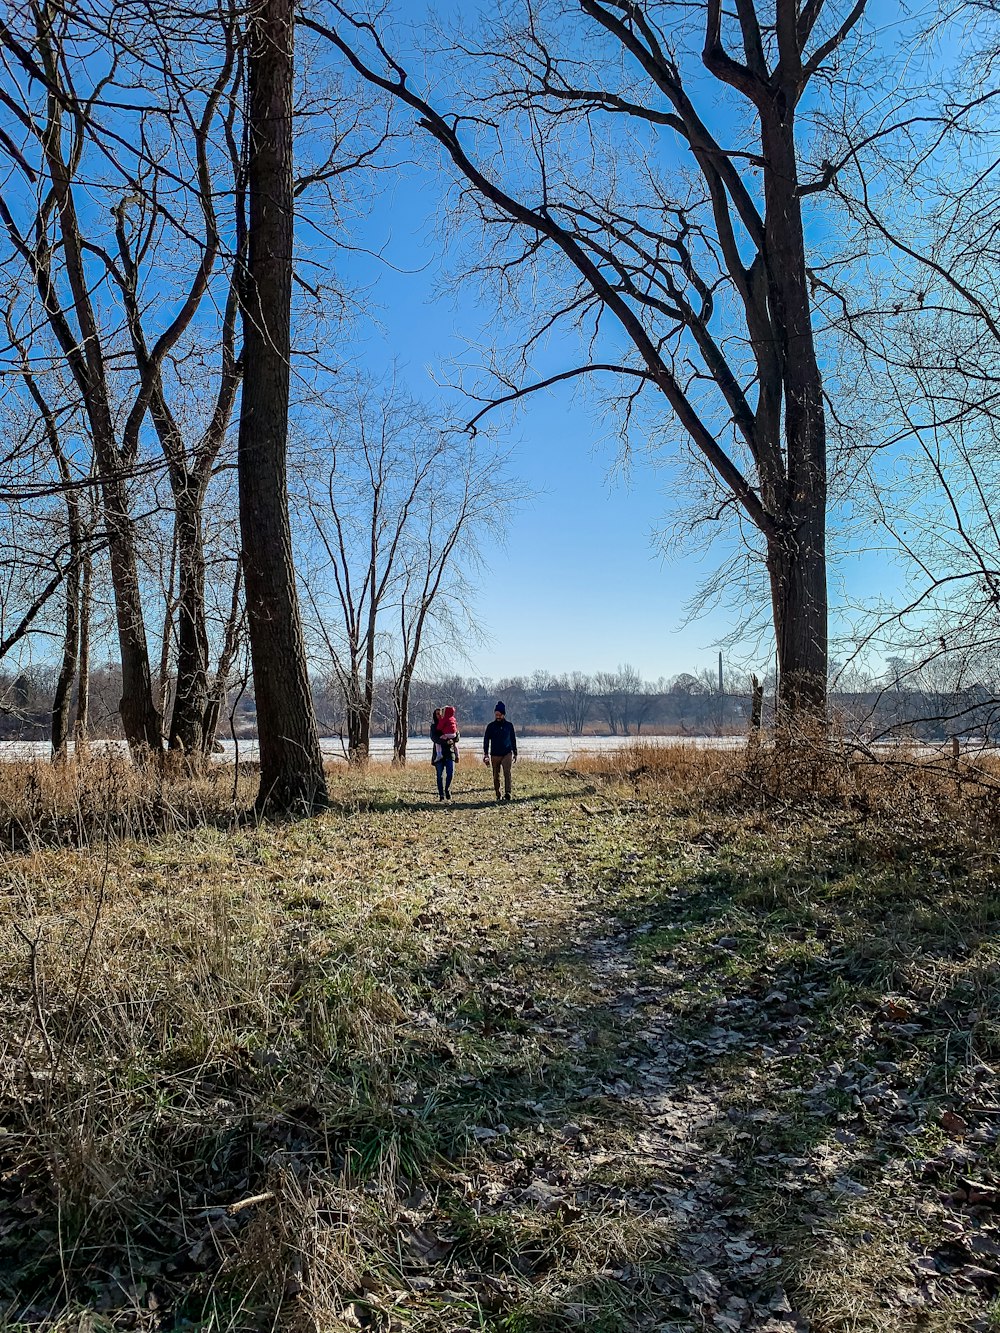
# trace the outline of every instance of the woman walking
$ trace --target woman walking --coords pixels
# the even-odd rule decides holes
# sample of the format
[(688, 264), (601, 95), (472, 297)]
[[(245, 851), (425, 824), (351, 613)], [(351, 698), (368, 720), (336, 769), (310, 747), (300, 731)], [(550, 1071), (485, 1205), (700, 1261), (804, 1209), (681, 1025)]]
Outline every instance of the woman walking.
[(451, 800), (451, 788), (455, 767), (459, 760), (458, 743), (460, 739), (454, 707), (448, 706), (442, 709), (434, 709), (430, 732), (434, 748), (432, 761), (436, 770), (439, 801)]

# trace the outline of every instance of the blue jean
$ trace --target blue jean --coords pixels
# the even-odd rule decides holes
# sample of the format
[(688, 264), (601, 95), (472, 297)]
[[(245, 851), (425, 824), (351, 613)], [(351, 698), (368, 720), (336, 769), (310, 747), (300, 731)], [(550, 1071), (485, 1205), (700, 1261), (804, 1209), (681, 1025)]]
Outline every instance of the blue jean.
[[(444, 797), (450, 790), (454, 773), (454, 760), (450, 758), (442, 758), (435, 761), (439, 796)], [(447, 776), (444, 782), (445, 773)]]

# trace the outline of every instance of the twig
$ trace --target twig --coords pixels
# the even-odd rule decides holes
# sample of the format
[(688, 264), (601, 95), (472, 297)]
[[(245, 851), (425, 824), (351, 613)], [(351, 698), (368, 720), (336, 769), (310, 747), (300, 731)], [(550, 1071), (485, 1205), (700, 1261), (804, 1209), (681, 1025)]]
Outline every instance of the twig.
[(53, 1065), (53, 1075), (60, 1066), (71, 1036), (78, 1006), (105, 899), (110, 859), (110, 826), (105, 826), (105, 856), (102, 874), (98, 889), (97, 899), (85, 949), (78, 973), (75, 990), (67, 1019), (63, 1038)]
[(226, 1211), (229, 1216), (233, 1216), (245, 1209), (252, 1206), (269, 1201), (275, 1198), (275, 1191), (267, 1191), (256, 1195), (247, 1197), (232, 1204), (227, 1207)]
[(40, 991), (41, 985), (38, 972), (38, 948), (41, 937), (40, 927), (33, 941), (15, 922), (11, 922), (12, 929), (27, 945), (29, 952), (29, 958), (32, 998), (36, 1017), (51, 1065), (55, 1062), (55, 1057), (45, 1021)]

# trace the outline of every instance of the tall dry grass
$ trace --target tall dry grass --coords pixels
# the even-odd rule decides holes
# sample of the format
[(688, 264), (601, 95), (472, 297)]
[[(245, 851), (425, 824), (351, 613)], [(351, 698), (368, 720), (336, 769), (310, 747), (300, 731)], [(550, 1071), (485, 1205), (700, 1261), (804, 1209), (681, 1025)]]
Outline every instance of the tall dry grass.
[[(198, 778), (133, 766), (117, 755), (97, 754), (81, 765), (0, 764), (0, 1328), (62, 1329), (70, 1307), (108, 1313), (108, 1327), (194, 1327), (247, 1330), (295, 1289), (291, 1327), (328, 1327), (338, 1267), (353, 1275), (360, 1253), (343, 1242), (340, 1259), (315, 1237), (337, 1231), (338, 1192), (315, 1181), (348, 1177), (362, 1158), (369, 1175), (382, 1167), (381, 1138), (397, 1154), (420, 1155), (419, 1133), (393, 1120), (394, 1082), (409, 1056), (399, 1051), (400, 1003), (386, 979), (388, 957), (405, 955), (408, 944), (387, 916), (364, 928), (330, 889), (337, 876), (309, 825), (240, 827), (238, 817), (253, 801), (256, 775), (219, 767)], [(262, 1193), (270, 1196), (265, 1218), (261, 1205), (230, 1206)], [(360, 804), (359, 782), (348, 782), (344, 799)], [(18, 1298), (5, 1314), (2, 1293), (14, 1290)]]
[(225, 823), (253, 803), (255, 772), (245, 766), (238, 771), (229, 766), (209, 765), (201, 776), (193, 777), (167, 763), (142, 766), (133, 764), (127, 756), (111, 748), (91, 751), (87, 758), (56, 764), (41, 761), (0, 763), (0, 850), (16, 853), (46, 845), (86, 845), (103, 838), (140, 838), (199, 825)]
[(995, 827), (1000, 809), (1000, 756), (990, 750), (955, 756), (916, 745), (864, 747), (817, 732), (789, 738), (768, 736), (723, 750), (696, 743), (660, 745), (638, 738), (616, 752), (575, 757), (571, 770), (597, 783), (616, 785), (646, 796), (657, 796), (690, 813), (713, 808), (776, 810), (803, 803), (824, 804), (926, 825), (927, 829), (956, 824), (970, 830)]
[[(412, 932), (404, 882), (358, 893), (358, 867), (348, 865), (339, 881), (332, 821), (262, 829), (238, 827), (235, 816), (252, 802), (256, 775), (218, 768), (199, 778), (136, 768), (118, 756), (98, 753), (81, 766), (0, 765), (0, 1251), (0, 1275), (19, 1295), (1, 1327), (59, 1328), (66, 1308), (110, 1311), (108, 1327), (227, 1329), (336, 1330), (349, 1292), (363, 1291), (373, 1269), (391, 1262), (402, 1195), (457, 1130), (431, 1101), (422, 1111), (408, 1105), (406, 1087), (418, 1069), (455, 1058), (436, 1028), (411, 1021), (431, 992), (425, 943)], [(781, 819), (796, 801), (840, 803), (950, 835), (994, 819), (997, 770), (986, 760), (967, 761), (958, 769), (901, 752), (894, 763), (818, 745), (794, 759), (778, 745), (729, 750), (636, 743), (616, 754), (579, 758), (573, 767), (597, 788), (615, 788), (695, 814), (711, 804), (735, 811), (773, 806)], [(377, 798), (364, 776), (337, 783), (343, 815), (370, 809)], [(358, 838), (348, 817), (338, 837)]]

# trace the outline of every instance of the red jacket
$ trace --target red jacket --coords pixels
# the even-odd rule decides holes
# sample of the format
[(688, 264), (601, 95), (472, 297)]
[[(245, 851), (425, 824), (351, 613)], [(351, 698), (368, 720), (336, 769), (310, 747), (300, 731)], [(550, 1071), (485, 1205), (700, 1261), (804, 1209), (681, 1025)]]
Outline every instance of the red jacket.
[(458, 734), (458, 730), (456, 716), (454, 707), (448, 706), (444, 708), (442, 716), (438, 724), (438, 730), (441, 737), (454, 739)]

